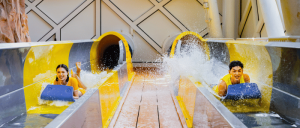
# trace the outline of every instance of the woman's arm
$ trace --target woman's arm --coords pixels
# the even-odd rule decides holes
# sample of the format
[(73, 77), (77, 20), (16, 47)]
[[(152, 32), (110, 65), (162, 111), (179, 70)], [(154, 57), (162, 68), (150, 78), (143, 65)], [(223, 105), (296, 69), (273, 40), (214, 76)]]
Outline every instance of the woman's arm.
[(57, 85), (57, 81), (55, 80), (54, 79), (53, 85)]
[(80, 70), (77, 69), (78, 72), (79, 70), (79, 73), (78, 74), (74, 74), (73, 70), (71, 70), (72, 78), (73, 76), (76, 80), (77, 78), (78, 85), (79, 87), (85, 89), (86, 91), (87, 88), (80, 79), (80, 75), (79, 77), (80, 73)]
[(73, 98), (76, 99), (80, 98), (79, 97), (78, 90), (74, 90), (73, 94)]
[(74, 75), (74, 78), (76, 78), (78, 82), (78, 86), (81, 88), (85, 89), (86, 91), (87, 88), (80, 79), (77, 75)]
[(78, 99), (79, 97), (78, 87), (78, 83), (76, 79), (71, 77), (70, 76), (69, 81), (70, 83), (73, 88), (74, 89), (73, 94), (74, 99)]

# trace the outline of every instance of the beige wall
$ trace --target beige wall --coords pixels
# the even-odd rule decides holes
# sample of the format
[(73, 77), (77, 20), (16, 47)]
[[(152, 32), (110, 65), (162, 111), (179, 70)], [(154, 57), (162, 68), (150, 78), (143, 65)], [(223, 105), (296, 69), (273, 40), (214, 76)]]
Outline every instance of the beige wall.
[[(164, 0), (160, 1), (152, 0), (101, 0), (71, 0), (46, 0), (26, 0), (26, 10), (25, 10), (29, 17), (29, 31), (33, 42), (61, 40), (74, 40), (93, 39), (97, 38), (102, 34), (109, 31), (116, 31), (129, 36), (134, 40), (134, 49), (133, 62), (154, 62), (164, 54), (162, 49), (164, 42), (169, 36), (173, 36), (184, 31), (194, 31), (199, 33), (200, 35), (209, 37), (209, 30), (205, 22), (204, 17), (203, 0), (188, 0)], [(220, 4), (222, 0), (217, 0)]]
[[(43, 41), (96, 39), (102, 34), (109, 31), (114, 31), (130, 36), (134, 42), (134, 49), (133, 62), (155, 62), (157, 58), (165, 54), (163, 48), (166, 40), (173, 36), (185, 31), (193, 31), (198, 33), (205, 38), (209, 37), (209, 30), (205, 20), (205, 11), (203, 7), (203, 0), (123, 0), (39, 0), (25, 0), (26, 6), (25, 12), (28, 14), (29, 32), (33, 42)], [(254, 0), (244, 0), (240, 3), (242, 8), (238, 10), (242, 15), (245, 14), (247, 18), (244, 23), (238, 23), (243, 25), (238, 27), (243, 30), (238, 36), (242, 38), (254, 38), (267, 37), (268, 35), (263, 20), (259, 4), (252, 4), (257, 7), (252, 7), (251, 11), (244, 9), (248, 6), (252, 6), (251, 2), (249, 2)], [(223, 0), (217, 0), (220, 19), (222, 24)]]

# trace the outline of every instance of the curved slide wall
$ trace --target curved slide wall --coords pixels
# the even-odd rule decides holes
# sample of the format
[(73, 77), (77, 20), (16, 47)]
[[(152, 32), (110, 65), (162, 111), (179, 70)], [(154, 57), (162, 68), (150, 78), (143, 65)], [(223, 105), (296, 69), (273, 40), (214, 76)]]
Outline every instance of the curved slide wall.
[[(97, 40), (89, 40), (67, 41), (40, 43), (5, 44), (0, 46), (0, 103), (1, 101), (0, 110), (0, 125), (8, 122), (23, 114), (60, 114), (69, 106), (58, 107), (47, 105), (40, 105), (38, 99), (40, 95), (43, 83), (53, 83), (56, 76), (55, 67), (60, 64), (66, 64), (71, 69), (76, 70), (75, 66), (75, 62), (82, 62), (82, 69), (86, 71), (90, 71), (93, 73), (101, 73), (101, 55), (105, 49), (111, 45), (118, 44), (118, 40), (122, 40), (125, 50), (124, 54), (126, 54), (126, 62), (122, 64), (126, 67), (121, 67), (116, 70), (109, 70), (107, 76), (98, 81), (98, 83), (92, 87), (98, 89), (100, 102), (103, 126), (108, 126), (120, 99), (122, 99), (122, 95), (121, 91), (124, 89), (126, 81), (130, 81), (134, 73), (132, 70), (130, 47), (126, 40), (121, 34), (114, 32), (108, 32), (99, 37)], [(104, 40), (108, 37), (115, 40)]]
[[(203, 50), (208, 56), (207, 61), (216, 60), (212, 62), (224, 63), (222, 64), (227, 65), (234, 60), (240, 60), (244, 65), (244, 73), (249, 74), (252, 83), (257, 83), (262, 94), (262, 98), (259, 104), (260, 106), (243, 105), (242, 103), (236, 103), (232, 101), (221, 101), (221, 103), (227, 107), (227, 109), (234, 113), (257, 112), (262, 112), (266, 113), (273, 111), (297, 124), (300, 118), (299, 113), (300, 93), (299, 72), (300, 44), (292, 42), (274, 42), (275, 40), (269, 42), (263, 41), (224, 40), (206, 40), (201, 38), (198, 34), (191, 32), (185, 32), (181, 34), (174, 40), (170, 56), (174, 56), (177, 41), (188, 35), (193, 35), (201, 41)], [(197, 103), (200, 99), (196, 97), (195, 89), (202, 90), (209, 90), (206, 87), (212, 86), (204, 80), (199, 82), (195, 76), (190, 78), (180, 77), (178, 93), (177, 98), (182, 107), (181, 108), (187, 120), (190, 120), (190, 125), (195, 125), (195, 120), (193, 123), (193, 117), (197, 115)], [(191, 87), (186, 82), (188, 78), (197, 88)]]

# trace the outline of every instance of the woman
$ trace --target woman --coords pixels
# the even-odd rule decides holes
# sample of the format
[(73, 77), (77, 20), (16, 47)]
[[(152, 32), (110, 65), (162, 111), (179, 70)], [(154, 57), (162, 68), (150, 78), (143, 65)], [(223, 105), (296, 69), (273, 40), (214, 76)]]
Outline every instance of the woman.
[(76, 62), (77, 74), (74, 74), (72, 70), (71, 71), (72, 77), (69, 77), (68, 67), (66, 65), (62, 64), (58, 65), (56, 69), (57, 77), (56, 75), (56, 80), (54, 81), (54, 85), (63, 85), (72, 86), (74, 90), (73, 93), (74, 100), (75, 99), (77, 99), (82, 96), (85, 92), (86, 86), (81, 82), (80, 78), (81, 64), (80, 62)]

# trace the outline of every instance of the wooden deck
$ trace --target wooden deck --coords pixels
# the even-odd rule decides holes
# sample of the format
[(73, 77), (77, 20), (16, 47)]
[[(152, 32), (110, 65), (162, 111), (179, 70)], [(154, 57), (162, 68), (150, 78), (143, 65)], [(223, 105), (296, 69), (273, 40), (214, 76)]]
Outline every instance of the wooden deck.
[(170, 89), (169, 89), (167, 80), (161, 75), (155, 71), (151, 70), (138, 70), (132, 85), (121, 109), (118, 117), (116, 120), (114, 127), (118, 128), (121, 127), (151, 127), (156, 128), (160, 127), (165, 128), (163, 127), (181, 128), (182, 126), (176, 108)]
[[(170, 85), (168, 77), (161, 74), (154, 68), (135, 69), (136, 74), (133, 81), (132, 85), (127, 92), (126, 97), (122, 101), (116, 113), (119, 113), (114, 116), (110, 125), (109, 124), (109, 128), (139, 127), (160, 128), (187, 128), (187, 124), (174, 94), (169, 86)], [(231, 127), (228, 123), (222, 116), (204, 96), (199, 91), (196, 96), (197, 102), (195, 103), (194, 114), (193, 127), (215, 128), (224, 127)]]

